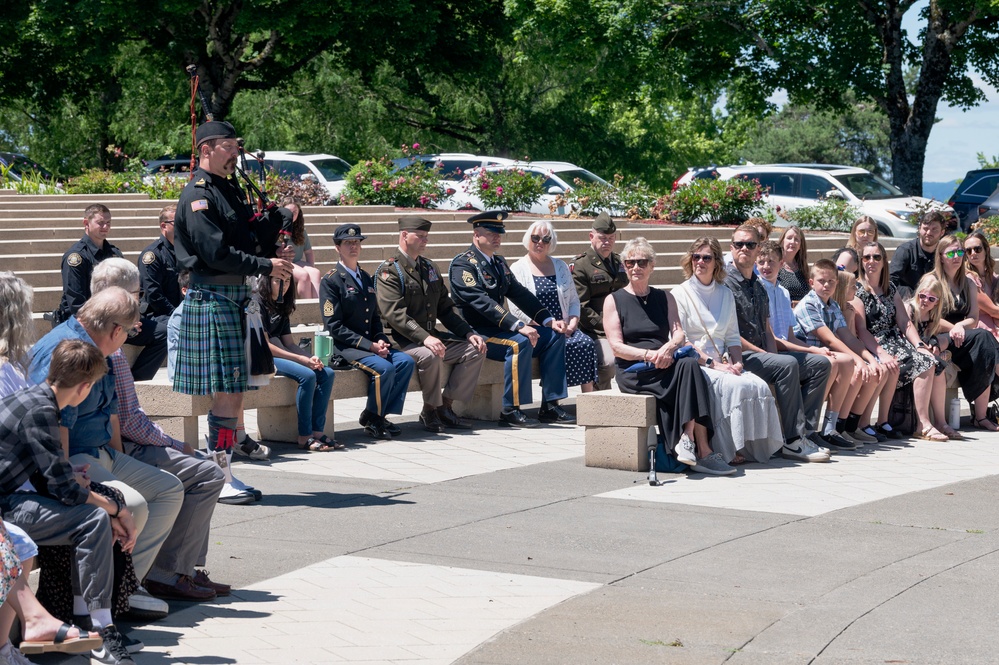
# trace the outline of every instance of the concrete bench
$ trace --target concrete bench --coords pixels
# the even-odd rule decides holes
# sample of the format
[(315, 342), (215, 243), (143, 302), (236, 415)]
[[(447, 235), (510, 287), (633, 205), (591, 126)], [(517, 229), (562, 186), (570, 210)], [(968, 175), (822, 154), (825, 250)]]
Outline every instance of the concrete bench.
[[(211, 403), (211, 396), (192, 396), (174, 392), (165, 369), (161, 369), (153, 380), (136, 382), (135, 387), (142, 408), (150, 418), (157, 421), (167, 433), (196, 447), (200, 447), (198, 418), (208, 414)], [(245, 393), (244, 410), (257, 409), (260, 434), (264, 440), (294, 442), (297, 436), (297, 413), (295, 401), (298, 383), (289, 377), (275, 376), (267, 386)], [(466, 400), (456, 401), (454, 407), (459, 416), (480, 420), (498, 420), (501, 411), (504, 386), (503, 363), (486, 359), (475, 392)], [(337, 370), (330, 402), (327, 408), (327, 434), (333, 436), (335, 400), (351, 398), (367, 397), (369, 376), (357, 369)], [(415, 372), (407, 391), (412, 392), (420, 390), (418, 377)], [(541, 376), (538, 361), (534, 359), (531, 370), (535, 379)], [(451, 371), (446, 365), (443, 371), (445, 380)]]
[(577, 424), (584, 427), (585, 457), (585, 466), (633, 471), (649, 471), (649, 456), (648, 452), (650, 428), (656, 425), (656, 405), (654, 396), (623, 393), (617, 390), (581, 393), (576, 399), (577, 413)]

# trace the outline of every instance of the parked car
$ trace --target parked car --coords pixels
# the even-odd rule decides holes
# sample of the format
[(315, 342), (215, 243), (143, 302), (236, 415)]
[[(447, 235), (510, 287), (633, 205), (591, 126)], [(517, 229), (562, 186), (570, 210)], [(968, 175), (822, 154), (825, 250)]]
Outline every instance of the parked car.
[[(534, 173), (543, 178), (543, 194), (540, 200), (527, 211), (534, 214), (551, 214), (550, 204), (560, 195), (570, 192), (574, 187), (573, 183), (578, 179), (587, 183), (595, 183), (610, 187), (610, 183), (589, 171), (573, 164), (565, 162), (543, 161), (533, 162), (512, 162), (506, 165), (490, 166), (480, 169), (486, 172), (517, 168)], [(483, 209), (483, 203), (474, 192), (475, 186), (468, 186), (468, 181), (476, 178), (478, 171), (466, 174), (466, 179), (449, 200), (443, 202), (440, 207), (447, 209)], [(560, 207), (555, 209), (555, 214), (565, 214), (569, 211)], [(619, 215), (621, 211), (611, 211)]]
[(993, 193), (999, 185), (999, 168), (970, 170), (947, 201), (958, 217), (960, 228), (966, 232), (979, 217), (979, 208)]
[(765, 200), (769, 205), (786, 210), (815, 205), (827, 199), (842, 199), (876, 221), (881, 235), (908, 238), (916, 237), (917, 230), (912, 217), (925, 209), (939, 210), (948, 216), (954, 215), (951, 206), (930, 199), (906, 195), (893, 185), (864, 169), (842, 165), (816, 164), (773, 164), (724, 167), (713, 169), (722, 181), (737, 177), (758, 180), (767, 192)]
[[(339, 199), (340, 194), (346, 186), (345, 176), (352, 166), (343, 159), (328, 154), (278, 151), (264, 152), (263, 167), (283, 177), (320, 183), (329, 193), (328, 203), (332, 203)], [(259, 162), (251, 157), (253, 151), (248, 151), (248, 165), (251, 171), (259, 172)]]
[(982, 220), (991, 217), (999, 216), (999, 186), (988, 198), (976, 207), (975, 212), (976, 217), (975, 221)]
[[(400, 170), (415, 163), (425, 164), (429, 168), (436, 168), (440, 170), (442, 190), (445, 196), (451, 197), (460, 191), (462, 181), (466, 172), (485, 167), (512, 164), (517, 161), (501, 157), (481, 156), (468, 153), (441, 153), (439, 154), (425, 154), (399, 158), (392, 160), (396, 170)], [(451, 208), (445, 202), (437, 206)]]
[(50, 181), (55, 181), (53, 174), (37, 163), (22, 154), (5, 152), (0, 152), (0, 166), (6, 171), (8, 178), (18, 183), (27, 173), (34, 172), (41, 176), (43, 180)]
[(161, 175), (171, 178), (187, 180), (190, 174), (190, 166), (191, 160), (190, 156), (179, 155), (174, 157), (167, 156), (163, 156), (153, 160), (143, 160), (145, 172), (143, 179), (147, 184), (151, 184), (155, 175)]

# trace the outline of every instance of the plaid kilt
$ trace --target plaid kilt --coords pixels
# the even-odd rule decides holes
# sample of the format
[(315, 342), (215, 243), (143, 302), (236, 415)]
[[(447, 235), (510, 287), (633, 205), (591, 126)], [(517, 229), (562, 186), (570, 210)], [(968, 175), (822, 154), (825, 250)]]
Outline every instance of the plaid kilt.
[(202, 395), (217, 393), (242, 393), (248, 390), (247, 380), (249, 376), (246, 359), (243, 313), (243, 304), (250, 294), (247, 286), (213, 285), (192, 285), (186, 296), (179, 332), (173, 389), (181, 394)]

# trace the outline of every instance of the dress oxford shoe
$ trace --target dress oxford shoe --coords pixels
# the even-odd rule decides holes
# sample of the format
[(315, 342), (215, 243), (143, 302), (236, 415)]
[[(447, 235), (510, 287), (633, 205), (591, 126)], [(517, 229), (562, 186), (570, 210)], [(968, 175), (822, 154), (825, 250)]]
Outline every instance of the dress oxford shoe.
[(550, 403), (542, 406), (539, 412), (538, 420), (544, 423), (571, 424), (575, 423), (576, 419), (567, 412), (557, 403)]
[(528, 417), (520, 409), (515, 409), (509, 412), (505, 412), (501, 413), (499, 422), (508, 426), (529, 428), (538, 426), (538, 421)]
[(419, 421), (423, 424), (425, 430), (434, 433), (443, 433), (445, 428), (439, 417), (437, 410), (432, 407), (425, 407), (423, 411), (419, 417)]
[(437, 408), (437, 413), (440, 420), (446, 428), (469, 430), (473, 427), (454, 413), (453, 409), (449, 406), (442, 406)]

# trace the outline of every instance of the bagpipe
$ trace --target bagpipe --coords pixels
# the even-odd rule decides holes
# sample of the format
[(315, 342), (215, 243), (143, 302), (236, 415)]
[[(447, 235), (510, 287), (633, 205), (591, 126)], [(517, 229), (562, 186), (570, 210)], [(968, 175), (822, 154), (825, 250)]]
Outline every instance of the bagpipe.
[[(252, 214), (248, 224), (263, 246), (272, 242), (276, 250), (286, 250), (290, 244), (293, 219), (291, 213), (285, 208), (280, 208), (267, 197), (263, 150), (252, 154), (259, 166), (259, 186), (250, 176), (244, 138), (236, 138), (239, 155), (232, 179), (236, 188), (246, 199), (246, 203)], [(273, 357), (267, 342), (267, 332), (263, 325), (260, 308), (252, 298), (244, 305), (245, 329), (245, 348), (250, 377), (248, 385), (266, 385), (275, 372)], [(190, 110), (192, 129), (192, 154), (190, 171), (193, 179), (198, 151), (196, 136), (198, 121), (196, 99), (200, 104), (207, 123), (215, 120), (212, 108), (201, 86), (196, 65), (192, 64), (186, 68), (191, 84)], [(285, 288), (283, 278), (280, 285), (279, 303), (283, 301)], [(240, 186), (241, 181), (245, 188)]]

